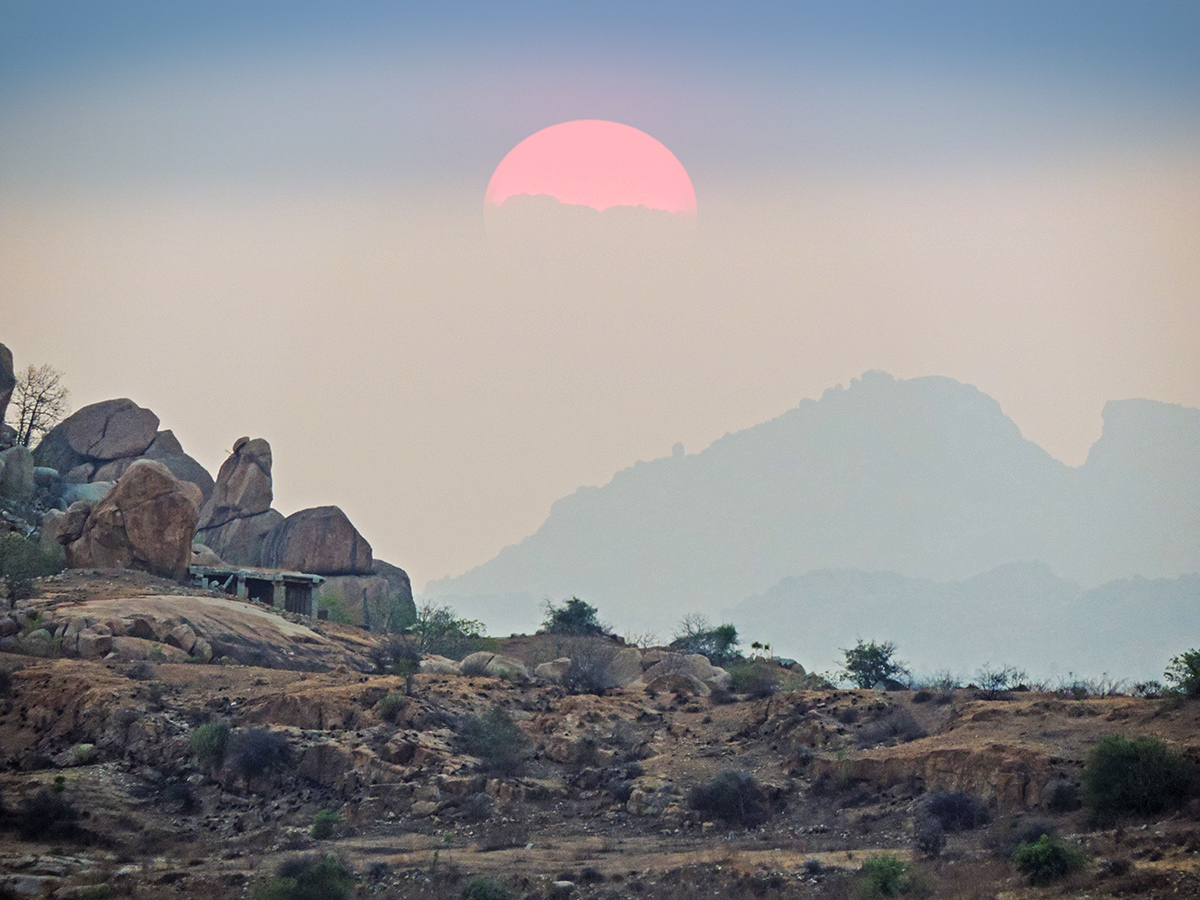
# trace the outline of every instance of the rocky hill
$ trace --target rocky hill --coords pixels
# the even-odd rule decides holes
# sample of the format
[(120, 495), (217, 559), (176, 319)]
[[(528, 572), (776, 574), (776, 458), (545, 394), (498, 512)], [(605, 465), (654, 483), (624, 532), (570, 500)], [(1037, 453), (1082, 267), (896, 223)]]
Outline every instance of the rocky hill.
[[(184, 589), (142, 573), (73, 573), (39, 582), (37, 595), (0, 620), (18, 626), (0, 642), (0, 892), (49, 898), (251, 896), (278, 872), (297, 872), (307, 853), (334, 854), (352, 873), (359, 895), (400, 899), (460, 897), (473, 877), (524, 898), (721, 897), (846, 898), (864, 891), (863, 861), (885, 855), (915, 867), (925, 897), (1191, 897), (1200, 887), (1200, 801), (1163, 815), (1135, 817), (1115, 827), (1090, 825), (1076, 798), (1082, 761), (1102, 737), (1113, 734), (1156, 735), (1200, 758), (1200, 705), (1133, 697), (1016, 693), (994, 696), (962, 687), (936, 693), (812, 690), (705, 691), (695, 679), (657, 684), (640, 678), (599, 694), (571, 693), (552, 676), (525, 675), (577, 643), (550, 637), (513, 639), (496, 647), (509, 664), (431, 662), (409, 679), (382, 671), (381, 638), (359, 629), (287, 620), (262, 607)], [(1030, 886), (1007, 859), (1015, 840), (1038, 829), (1069, 835), (1089, 860), (1082, 872), (1047, 889)], [(949, 833), (938, 856), (926, 859), (917, 846), (919, 823), (938, 796), (972, 810), (969, 826)], [(747, 785), (737, 802), (708, 806), (701, 790), (716, 783)], [(792, 673), (761, 663), (780, 686), (798, 685)], [(668, 658), (613, 645), (654, 668)]]
[(1171, 578), (1200, 571), (1200, 494), (1194, 474), (1200, 467), (1200, 411), (1147, 400), (1115, 401), (1104, 410), (1104, 431), (1082, 468), (1070, 469), (1024, 438), (995, 401), (974, 388), (940, 376), (901, 380), (876, 371), (801, 404), (773, 421), (725, 436), (700, 453), (656, 459), (619, 472), (605, 487), (585, 487), (558, 502), (538, 532), (463, 575), (430, 583), (423, 592), (493, 623), (530, 627), (543, 599), (581, 595), (630, 627), (668, 629), (688, 610), (716, 614), (791, 577), (823, 569), (858, 569), (932, 580), (963, 580), (1011, 563), (1042, 562), (1059, 576), (1090, 588), (1122, 577)]

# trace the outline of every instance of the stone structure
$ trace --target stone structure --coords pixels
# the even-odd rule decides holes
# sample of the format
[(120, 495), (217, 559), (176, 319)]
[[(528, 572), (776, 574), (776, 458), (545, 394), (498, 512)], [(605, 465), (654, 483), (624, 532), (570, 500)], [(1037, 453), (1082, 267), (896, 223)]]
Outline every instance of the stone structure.
[(204, 588), (222, 591), (240, 598), (268, 604), (278, 611), (291, 612), (311, 617), (315, 614), (313, 591), (324, 580), (321, 576), (305, 573), (266, 569), (258, 567), (203, 566), (193, 565), (190, 569), (191, 575)]

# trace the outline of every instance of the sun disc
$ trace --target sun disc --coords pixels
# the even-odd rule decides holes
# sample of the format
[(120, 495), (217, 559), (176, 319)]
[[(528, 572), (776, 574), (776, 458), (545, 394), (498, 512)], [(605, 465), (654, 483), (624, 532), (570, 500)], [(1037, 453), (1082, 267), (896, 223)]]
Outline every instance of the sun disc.
[(521, 141), (504, 157), (489, 181), (485, 197), (485, 209), (498, 207), (514, 196), (549, 196), (566, 205), (584, 206), (601, 211), (614, 207), (643, 207), (693, 219), (696, 214), (696, 195), (689, 175), (674, 154), (655, 138), (630, 126), (603, 120), (576, 120), (548, 127)]

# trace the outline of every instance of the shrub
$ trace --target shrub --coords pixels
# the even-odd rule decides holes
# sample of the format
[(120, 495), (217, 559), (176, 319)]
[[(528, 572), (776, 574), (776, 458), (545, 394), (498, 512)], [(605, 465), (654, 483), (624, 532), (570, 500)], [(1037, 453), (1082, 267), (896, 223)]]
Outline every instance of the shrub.
[(1046, 792), (1046, 806), (1051, 812), (1063, 813), (1073, 811), (1081, 806), (1078, 786), (1072, 781), (1065, 779), (1059, 779), (1048, 785)]
[(262, 727), (235, 732), (229, 740), (228, 758), (236, 773), (247, 779), (261, 775), (287, 762), (289, 755), (289, 746), (285, 737)]
[(334, 810), (322, 809), (315, 814), (310, 833), (313, 838), (321, 840), (330, 838), (334, 833), (336, 827), (340, 822), (340, 815)]
[(897, 679), (906, 675), (908, 671), (904, 664), (893, 658), (897, 648), (891, 641), (881, 643), (858, 640), (854, 648), (842, 649), (845, 661), (841, 675), (859, 688), (872, 688), (878, 684)]
[(860, 870), (863, 895), (867, 897), (895, 897), (910, 893), (924, 893), (924, 887), (911, 870), (911, 865), (900, 860), (896, 855), (884, 854), (865, 861)]
[(349, 900), (353, 895), (354, 878), (342, 862), (332, 855), (308, 855), (287, 860), (279, 866), (276, 878), (256, 886), (252, 893), (254, 900)]
[(945, 845), (946, 841), (945, 829), (937, 818), (923, 812), (917, 816), (914, 825), (914, 846), (925, 856), (931, 858), (939, 856)]
[(1082, 868), (1087, 863), (1087, 856), (1079, 849), (1052, 835), (1042, 835), (1037, 841), (1030, 843), (1022, 843), (1013, 854), (1013, 862), (1018, 872), (1028, 877), (1032, 884), (1039, 885), (1054, 881)]
[(33, 596), (33, 579), (61, 572), (64, 565), (41, 551), (37, 543), (14, 532), (10, 532), (0, 537), (0, 579), (6, 581), (9, 601), (28, 599)]
[(381, 718), (385, 721), (391, 723), (395, 723), (397, 719), (404, 710), (406, 705), (405, 695), (393, 692), (383, 697), (377, 704), (376, 708)]
[(926, 796), (921, 803), (922, 811), (930, 817), (938, 821), (945, 831), (955, 832), (973, 829), (988, 822), (988, 813), (983, 804), (973, 796), (965, 792), (937, 791)]
[(1200, 649), (1192, 649), (1171, 659), (1170, 664), (1165, 673), (1165, 678), (1171, 689), (1180, 693), (1189, 698), (1195, 698), (1200, 697)]
[(218, 768), (224, 761), (228, 746), (231, 730), (228, 722), (220, 720), (205, 723), (198, 726), (192, 731), (189, 739), (190, 747), (198, 765), (203, 769), (210, 770)]
[(984, 842), (996, 856), (1011, 859), (1017, 848), (1022, 844), (1035, 842), (1043, 836), (1056, 836), (1056, 830), (1053, 824), (1048, 821), (1039, 819), (1018, 819), (1008, 821), (1007, 827), (987, 837)]
[(689, 795), (689, 805), (694, 809), (743, 826), (752, 827), (760, 825), (768, 819), (768, 812), (764, 797), (756, 780), (749, 773), (727, 770), (720, 773), (708, 784), (695, 787)]
[(457, 731), (458, 743), (463, 752), (479, 757), (501, 774), (512, 775), (518, 772), (531, 754), (530, 742), (504, 709), (494, 706), (490, 711), (482, 716), (468, 715), (460, 721)]
[(778, 667), (767, 663), (753, 662), (733, 664), (728, 670), (731, 677), (730, 690), (735, 693), (748, 695), (755, 698), (767, 697), (777, 692), (780, 688), (780, 680), (778, 674)]
[(599, 622), (597, 608), (576, 597), (572, 597), (557, 607), (549, 601), (545, 602), (546, 616), (542, 624), (541, 633), (574, 636), (592, 635), (599, 636), (609, 634), (611, 630)]
[(23, 799), (17, 811), (17, 830), (25, 840), (74, 838), (78, 833), (77, 821), (80, 817), (80, 813), (71, 802), (58, 791), (42, 788), (32, 795)]
[(475, 876), (469, 880), (463, 890), (462, 895), (463, 900), (515, 900), (517, 895), (512, 889), (482, 876)]
[(990, 664), (986, 664), (976, 673), (975, 680), (985, 699), (990, 700), (998, 699), (1010, 691), (1015, 689), (1025, 681), (1027, 675), (1024, 671), (1012, 666), (1005, 665), (994, 669)]
[(857, 742), (861, 748), (880, 744), (889, 745), (904, 743), (926, 737), (928, 733), (905, 706), (896, 704), (888, 707), (874, 719), (861, 727), (856, 737)]
[(1111, 734), (1099, 742), (1088, 754), (1083, 771), (1083, 800), (1089, 807), (1094, 821), (1107, 821), (1124, 815), (1155, 814), (1180, 804), (1187, 796), (1191, 779), (1188, 764), (1180, 752), (1160, 738), (1145, 736), (1126, 738)]

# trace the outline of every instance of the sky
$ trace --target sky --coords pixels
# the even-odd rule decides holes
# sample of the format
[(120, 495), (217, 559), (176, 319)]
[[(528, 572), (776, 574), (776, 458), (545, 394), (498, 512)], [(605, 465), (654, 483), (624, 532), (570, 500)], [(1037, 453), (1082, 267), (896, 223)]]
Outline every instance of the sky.
[[(468, 570), (536, 530), (556, 499), (682, 444), (691, 453), (875, 368), (902, 378), (938, 374), (973, 384), (996, 399), (1028, 438), (1071, 466), (1084, 462), (1107, 400), (1140, 396), (1200, 408), (1200, 6), (1192, 2), (1103, 2), (576, 3), (192, 2), (12, 0), (0, 4), (0, 335), (19, 365), (49, 363), (64, 371), (75, 407), (122, 395), (150, 408), (214, 474), (239, 435), (268, 438), (273, 449), (276, 507), (286, 514), (321, 503), (341, 505), (380, 557), (408, 569), (415, 585)], [(695, 230), (684, 247), (592, 246), (534, 256), (488, 238), (482, 200), (493, 170), (513, 146), (541, 128), (572, 119), (611, 119), (646, 131), (672, 151), (692, 177), (698, 208)]]

